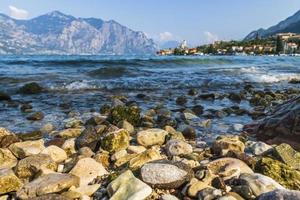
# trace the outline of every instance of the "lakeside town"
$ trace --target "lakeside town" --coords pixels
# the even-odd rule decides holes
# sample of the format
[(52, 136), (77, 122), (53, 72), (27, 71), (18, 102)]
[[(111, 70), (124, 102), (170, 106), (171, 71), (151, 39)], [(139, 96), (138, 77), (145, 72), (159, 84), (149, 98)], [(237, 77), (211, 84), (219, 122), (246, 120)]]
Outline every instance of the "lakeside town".
[(295, 56), (300, 55), (300, 34), (290, 33), (279, 33), (270, 37), (266, 38), (261, 38), (258, 34), (254, 40), (230, 41), (216, 41), (212, 44), (208, 44), (195, 47), (191, 48), (188, 45), (186, 40), (182, 41), (180, 45), (176, 48), (163, 49), (156, 53), (163, 56), (170, 55), (291, 55)]

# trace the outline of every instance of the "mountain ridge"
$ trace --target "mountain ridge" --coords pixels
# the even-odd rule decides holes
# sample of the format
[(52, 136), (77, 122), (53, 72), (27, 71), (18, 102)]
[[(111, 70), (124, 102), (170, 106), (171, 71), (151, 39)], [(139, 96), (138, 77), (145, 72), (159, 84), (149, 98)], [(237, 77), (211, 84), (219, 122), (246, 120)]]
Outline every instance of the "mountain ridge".
[(28, 20), (23, 20), (15, 19), (0, 13), (0, 54), (152, 54), (157, 50), (157, 46), (152, 39), (148, 38), (142, 31), (135, 31), (113, 20), (105, 21), (101, 19), (91, 17), (89, 18), (80, 18), (65, 14), (59, 11), (53, 11)]
[(258, 36), (263, 38), (279, 33), (288, 33), (286, 32), (300, 33), (300, 10), (293, 15), (281, 21), (277, 24), (266, 29), (263, 29), (263, 28), (253, 31), (246, 36), (244, 40), (250, 40), (254, 39)]

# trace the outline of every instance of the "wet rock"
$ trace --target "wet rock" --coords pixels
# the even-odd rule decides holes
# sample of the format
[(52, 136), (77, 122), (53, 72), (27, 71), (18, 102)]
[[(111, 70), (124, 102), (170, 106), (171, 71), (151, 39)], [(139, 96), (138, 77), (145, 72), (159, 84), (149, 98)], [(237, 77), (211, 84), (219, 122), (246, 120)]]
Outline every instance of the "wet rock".
[(277, 158), (286, 164), (290, 166), (295, 169), (300, 169), (300, 153), (293, 149), (290, 145), (286, 144), (280, 144), (274, 148), (274, 153)]
[(244, 185), (248, 186), (251, 190), (254, 196), (256, 196), (256, 197), (264, 193), (272, 191), (276, 189), (283, 189), (285, 188), (271, 178), (263, 175), (261, 174), (253, 173), (255, 174), (241, 174), (241, 176), (239, 178), (239, 182), (243, 184)]
[(255, 168), (257, 172), (261, 173), (273, 179), (283, 186), (289, 189), (293, 189), (298, 190), (300, 189), (300, 173), (289, 166), (276, 160), (269, 158), (263, 158), (257, 163)]
[(215, 140), (212, 146), (212, 149), (215, 154), (223, 156), (227, 154), (230, 151), (244, 152), (245, 148), (245, 146), (238, 136), (221, 136)]
[(273, 147), (263, 142), (256, 142), (250, 146), (250, 149), (253, 154), (258, 156), (261, 155), (262, 155), (268, 152), (273, 149)]
[(31, 141), (19, 142), (9, 145), (9, 149), (16, 157), (21, 159), (25, 157), (38, 154), (43, 150), (45, 149), (44, 142), (42, 139), (40, 140)]
[(81, 128), (71, 128), (63, 130), (58, 133), (59, 136), (66, 139), (78, 137), (81, 134), (82, 130)]
[(181, 140), (172, 139), (167, 142), (166, 147), (165, 146), (168, 155), (171, 156), (178, 156), (182, 155), (191, 154), (193, 151), (193, 149), (191, 145)]
[(75, 117), (73, 118), (71, 118), (64, 120), (65, 125), (63, 126), (67, 129), (72, 128), (80, 128), (84, 125), (83, 124), (82, 120)]
[(16, 135), (12, 134), (10, 135), (6, 135), (2, 137), (0, 137), (0, 148), (8, 148), (11, 144), (16, 143), (21, 141)]
[(209, 100), (215, 100), (216, 97), (214, 93), (203, 93), (205, 94), (200, 94), (199, 97), (200, 99)]
[(18, 135), (19, 138), (24, 141), (39, 140), (43, 138), (43, 135), (41, 131), (39, 130), (35, 130), (30, 132), (19, 134)]
[(181, 131), (183, 135), (186, 139), (193, 140), (197, 137), (197, 133), (195, 129), (191, 126), (187, 126), (189, 125), (182, 127), (182, 131)]
[(300, 84), (300, 79), (298, 79), (294, 78), (290, 80), (289, 83), (292, 84)]
[(106, 120), (106, 117), (100, 116), (93, 116), (85, 122), (85, 126), (95, 126), (103, 124)]
[(56, 146), (49, 146), (46, 148), (42, 151), (41, 150), (41, 154), (45, 154), (50, 156), (56, 163), (60, 163), (64, 161), (68, 158), (66, 152), (62, 149)]
[(31, 82), (31, 83), (26, 84), (19, 89), (19, 92), (23, 94), (36, 94), (40, 93), (44, 90), (39, 84), (35, 82)]
[(40, 132), (43, 134), (50, 134), (51, 132), (55, 130), (55, 126), (54, 125), (50, 123), (48, 123), (44, 124), (40, 129)]
[(167, 160), (162, 160), (164, 161), (156, 161), (149, 163), (145, 164), (141, 169), (141, 179), (146, 183), (155, 188), (168, 189), (172, 189), (180, 187), (182, 185), (190, 180), (193, 176), (193, 172), (191, 168), (187, 165), (184, 164), (180, 162), (171, 162)]
[(22, 104), (20, 108), (21, 111), (25, 113), (31, 112), (33, 108), (34, 107), (30, 104)]
[(107, 190), (111, 200), (119, 200), (128, 199), (135, 200), (146, 199), (152, 192), (152, 191), (151, 187), (144, 183), (140, 180), (136, 178), (130, 170), (126, 171), (108, 185)]
[(181, 106), (186, 104), (187, 102), (187, 98), (183, 96), (181, 96), (176, 99), (176, 104), (181, 105)]
[(37, 111), (39, 112), (36, 112), (26, 117), (27, 120), (35, 121), (39, 121), (43, 119), (44, 117), (44, 116), (43, 112)]
[(239, 103), (241, 102), (243, 98), (241, 94), (235, 93), (234, 94), (233, 92), (229, 94), (228, 98), (233, 101)]
[(16, 177), (14, 173), (11, 169), (5, 168), (1, 169), (0, 170), (0, 195), (15, 191), (19, 190), (22, 185), (22, 183), (17, 176)]
[(138, 107), (134, 106), (125, 106), (119, 105), (112, 108), (108, 117), (108, 121), (109, 121), (114, 124), (118, 124), (119, 122), (123, 120), (127, 120), (130, 123), (135, 126), (139, 124), (140, 120), (140, 110)]
[(40, 170), (44, 168), (45, 169), (49, 169), (55, 171), (56, 171), (57, 167), (57, 165), (52, 159), (49, 155), (41, 154), (37, 154), (39, 155), (33, 155), (25, 158), (19, 161), (15, 169), (16, 175), (20, 178), (31, 178)]
[(87, 185), (93, 181), (93, 180), (99, 176), (100, 177), (104, 175), (108, 174), (108, 173), (103, 166), (103, 165), (95, 161), (94, 159), (90, 158), (84, 158), (80, 160), (79, 160), (72, 170), (69, 173), (79, 177), (80, 179), (80, 186)]
[(162, 159), (162, 155), (161, 157), (159, 150), (155, 149), (156, 148), (152, 148), (147, 150), (130, 160), (129, 164), (129, 168), (132, 170), (140, 169), (144, 164), (149, 162)]
[(198, 116), (203, 114), (204, 112), (204, 107), (200, 105), (197, 105), (192, 107), (192, 111), (197, 115), (198, 115)]
[(278, 190), (274, 190), (270, 192), (262, 194), (262, 195), (258, 197), (258, 200), (299, 200), (300, 198), (300, 192), (298, 191), (290, 190), (286, 190), (280, 189)]
[(193, 96), (197, 95), (198, 94), (198, 90), (194, 88), (192, 90), (191, 88), (188, 92), (188, 95)]
[(130, 135), (129, 134), (126, 130), (122, 129), (119, 130), (114, 132), (111, 132), (104, 136), (104, 137), (101, 142), (101, 147), (105, 150), (110, 152), (114, 152), (119, 151), (125, 149), (129, 146)]
[(69, 174), (62, 174), (56, 173), (54, 174), (49, 174), (41, 177), (31, 182), (24, 185), (17, 193), (17, 197), (21, 199), (30, 199), (35, 197), (53, 193), (58, 193), (62, 191), (66, 190), (73, 186), (78, 187), (79, 185), (79, 178), (76, 176)]
[(134, 133), (135, 131), (135, 130), (134, 126), (127, 121), (125, 120), (123, 120), (119, 122), (117, 126), (118, 126), (118, 128), (127, 130), (130, 135)]
[(76, 148), (79, 149), (83, 147), (88, 147), (92, 150), (94, 151), (98, 149), (99, 147), (99, 142), (101, 135), (102, 134), (98, 134), (96, 130), (93, 126), (88, 126), (80, 135), (75, 141)]
[(211, 187), (207, 187), (209, 188), (206, 188), (200, 191), (198, 195), (198, 200), (213, 200), (217, 198), (222, 196), (222, 191)]
[(0, 169), (5, 168), (14, 168), (12, 167), (16, 166), (17, 162), (18, 162), (16, 157), (12, 154), (10, 150), (6, 148), (0, 148)]
[(7, 94), (3, 92), (0, 91), (0, 101), (10, 101), (11, 99), (11, 97)]
[(286, 143), (292, 146), (295, 150), (300, 150), (300, 116), (299, 118), (300, 112), (300, 97), (297, 97), (279, 106), (272, 112), (267, 117), (252, 124), (245, 126), (244, 130), (251, 134), (255, 134), (259, 141), (267, 141), (268, 144), (277, 144)]
[(164, 144), (166, 136), (168, 135), (168, 132), (164, 131), (166, 130), (158, 129), (146, 129), (148, 130), (141, 131), (137, 133), (137, 140), (138, 144), (143, 145), (141, 146), (149, 147), (155, 145), (160, 145)]

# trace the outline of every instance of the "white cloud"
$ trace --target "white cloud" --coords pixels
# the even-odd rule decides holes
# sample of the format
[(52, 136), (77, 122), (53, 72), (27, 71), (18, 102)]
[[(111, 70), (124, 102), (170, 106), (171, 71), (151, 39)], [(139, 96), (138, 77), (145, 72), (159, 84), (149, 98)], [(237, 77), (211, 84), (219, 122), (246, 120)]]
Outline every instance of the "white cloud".
[(28, 11), (27, 11), (23, 9), (16, 8), (15, 6), (10, 5), (9, 7), (10, 15), (12, 18), (19, 19), (27, 19), (29, 14)]
[(206, 31), (205, 30), (204, 35), (206, 39), (207, 44), (208, 43), (212, 43), (219, 40), (218, 36), (217, 35), (212, 33), (208, 31)]
[(160, 33), (159, 36), (159, 40), (162, 41), (166, 41), (175, 40), (175, 38), (173, 34), (169, 32), (165, 31), (167, 32)]

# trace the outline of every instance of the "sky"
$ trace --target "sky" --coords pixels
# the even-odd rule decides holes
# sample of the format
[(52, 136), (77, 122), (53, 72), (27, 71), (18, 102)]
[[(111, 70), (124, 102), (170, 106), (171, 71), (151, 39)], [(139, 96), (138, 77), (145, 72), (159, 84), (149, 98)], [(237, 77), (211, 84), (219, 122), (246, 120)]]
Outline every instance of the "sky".
[(172, 40), (187, 40), (190, 45), (195, 45), (209, 43), (218, 40), (243, 39), (248, 33), (261, 27), (266, 28), (276, 24), (280, 21), (290, 16), (300, 9), (300, 0), (0, 0), (0, 12), (20, 19), (29, 19), (49, 12), (55, 10), (78, 17), (94, 17), (106, 20), (112, 19), (134, 30), (145, 32), (149, 37), (160, 43)]

